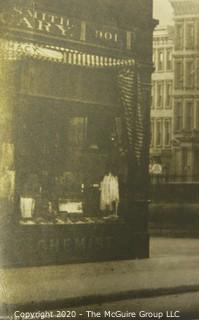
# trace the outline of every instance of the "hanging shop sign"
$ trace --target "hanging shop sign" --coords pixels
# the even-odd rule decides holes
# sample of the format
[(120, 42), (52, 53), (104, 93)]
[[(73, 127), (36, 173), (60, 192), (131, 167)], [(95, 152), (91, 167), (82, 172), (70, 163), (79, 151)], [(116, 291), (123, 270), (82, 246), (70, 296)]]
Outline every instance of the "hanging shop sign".
[(63, 40), (67, 40), (83, 42), (88, 44), (97, 45), (110, 48), (124, 50), (132, 50), (134, 46), (135, 35), (133, 31), (123, 30), (109, 26), (101, 25), (96, 25), (73, 18), (31, 9), (23, 9), (15, 7), (0, 13), (0, 25), (15, 31), (26, 32), (31, 32), (35, 34), (46, 36), (52, 36), (57, 37)]

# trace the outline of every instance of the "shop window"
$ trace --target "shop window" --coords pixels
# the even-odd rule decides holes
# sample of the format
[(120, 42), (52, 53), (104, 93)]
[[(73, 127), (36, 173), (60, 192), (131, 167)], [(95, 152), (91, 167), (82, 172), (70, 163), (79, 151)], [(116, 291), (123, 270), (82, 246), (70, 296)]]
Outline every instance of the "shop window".
[(67, 124), (67, 128), (68, 144), (72, 146), (82, 146), (85, 144), (87, 135), (87, 117), (72, 117), (68, 120)]
[(170, 119), (166, 119), (164, 125), (165, 133), (164, 137), (165, 135), (164, 139), (165, 138), (164, 140), (165, 146), (170, 146), (171, 140), (171, 121)]
[(175, 30), (175, 46), (176, 50), (181, 50), (183, 48), (183, 44), (184, 30), (183, 23), (176, 23)]
[(184, 88), (183, 87), (183, 62), (181, 61), (176, 61), (175, 64), (175, 88), (178, 89)]
[(109, 150), (111, 141), (111, 131), (113, 124), (111, 126), (111, 121), (109, 117), (104, 117), (106, 116), (100, 114), (96, 113), (92, 113), (88, 118), (88, 145), (90, 149), (94, 150), (98, 150), (103, 152), (107, 150)]
[(193, 126), (193, 103), (191, 102), (187, 102), (185, 106), (185, 129), (189, 131), (192, 130)]
[(183, 119), (182, 114), (183, 116), (183, 111), (181, 102), (176, 102), (174, 108), (174, 130), (176, 131), (180, 131), (182, 128)]
[[(120, 157), (124, 150), (122, 135), (122, 122), (120, 117), (113, 118), (111, 113), (107, 113), (94, 110), (87, 109), (87, 116), (78, 115), (74, 116), (69, 115), (65, 108), (59, 108), (59, 114), (53, 105), (47, 109), (35, 106), (31, 114), (27, 113), (27, 117), (22, 118), (29, 130), (34, 128), (36, 123), (38, 124), (32, 134), (27, 135), (32, 152), (29, 158), (29, 167), (25, 167), (21, 165), (17, 179), (19, 198), (19, 208), (21, 215), (20, 223), (25, 224), (54, 224), (95, 223), (97, 220), (102, 222), (108, 219), (116, 221), (119, 217), (119, 203), (120, 199), (119, 176), (119, 169), (125, 184), (125, 166)], [(31, 166), (33, 154), (35, 159), (43, 159), (32, 166)], [(33, 145), (34, 138), (37, 137), (37, 142)], [(42, 151), (44, 146), (46, 146), (45, 152)]]
[(187, 61), (186, 64), (186, 79), (185, 77), (186, 88), (193, 88), (194, 86), (194, 75), (195, 77), (194, 62), (192, 61)]

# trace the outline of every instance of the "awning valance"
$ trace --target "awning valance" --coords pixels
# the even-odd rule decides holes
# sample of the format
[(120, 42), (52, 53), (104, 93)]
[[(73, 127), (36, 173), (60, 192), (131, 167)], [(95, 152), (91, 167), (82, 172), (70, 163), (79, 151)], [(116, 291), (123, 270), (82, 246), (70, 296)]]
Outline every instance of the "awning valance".
[(106, 56), (102, 55), (92, 54), (80, 51), (53, 46), (36, 44), (34, 43), (27, 43), (2, 39), (0, 39), (0, 59), (7, 60), (19, 60), (25, 58), (30, 58), (38, 60), (48, 61), (72, 65), (88, 67), (110, 67), (133, 66), (135, 62), (135, 59), (123, 58), (114, 58), (110, 56)]

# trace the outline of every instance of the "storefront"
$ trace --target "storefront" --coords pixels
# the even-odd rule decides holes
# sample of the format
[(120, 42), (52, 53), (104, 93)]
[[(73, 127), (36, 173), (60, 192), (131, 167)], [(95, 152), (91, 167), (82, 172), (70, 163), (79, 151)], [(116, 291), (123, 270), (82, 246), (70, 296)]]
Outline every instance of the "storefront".
[[(77, 6), (77, 1), (72, 1), (73, 6), (69, 10), (51, 7), (50, 2), (33, 8), (16, 2), (16, 6), (3, 8), (0, 17), (0, 23), (3, 31), (1, 37), (1, 70), (2, 112), (1, 169), (1, 202), (3, 234), (1, 250), (5, 265), (33, 265), (114, 259), (140, 258), (148, 256), (149, 241), (147, 230), (147, 203), (149, 124), (151, 57), (151, 40), (153, 27), (150, 4), (147, 13), (148, 21), (141, 27), (136, 25), (116, 27), (111, 21), (93, 23), (92, 17), (93, 11), (87, 3), (87, 15), (90, 9), (91, 17), (74, 17), (74, 10)], [(141, 10), (140, 4), (135, 4), (134, 10)], [(104, 9), (108, 6), (105, 0)]]

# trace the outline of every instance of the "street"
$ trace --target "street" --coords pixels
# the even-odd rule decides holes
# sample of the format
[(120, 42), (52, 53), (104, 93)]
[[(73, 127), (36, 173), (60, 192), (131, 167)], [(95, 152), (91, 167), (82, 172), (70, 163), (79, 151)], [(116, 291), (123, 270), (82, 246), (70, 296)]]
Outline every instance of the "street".
[[(73, 309), (77, 314), (75, 319), (93, 319), (97, 317), (91, 315), (93, 313), (87, 311), (94, 311), (95, 313), (99, 312), (101, 316), (98, 318), (104, 319), (104, 311), (110, 311), (114, 315), (113, 313), (117, 311), (124, 312), (133, 312), (136, 314), (134, 319), (158, 319), (156, 318), (165, 319), (171, 317), (173, 314), (173, 318), (177, 318), (185, 320), (198, 319), (195, 317), (199, 316), (199, 292), (194, 293), (189, 293), (164, 296), (150, 298), (140, 299), (132, 299), (121, 301), (114, 301), (114, 302), (92, 305)], [(113, 315), (112, 319), (119, 318)], [(130, 319), (133, 317), (126, 317), (126, 319)], [(118, 319), (124, 318), (123, 316)], [(110, 319), (108, 316), (106, 319)]]
[(2, 305), (8, 310), (6, 306), (8, 300), (12, 307), (9, 317), (13, 315), (15, 311), (39, 312), (39, 316), (47, 316), (50, 311), (54, 319), (58, 318), (63, 319), (67, 318), (82, 319), (119, 319), (123, 318), (146, 319), (178, 319), (182, 320), (197, 319), (199, 315), (199, 239), (189, 239), (152, 237), (150, 250), (151, 254), (150, 259), (88, 263), (49, 266), (43, 267), (9, 268), (1, 270), (1, 284), (0, 297)]
[[(96, 319), (94, 318), (109, 319), (103, 315), (106, 310), (106, 315), (112, 315), (111, 319), (122, 318), (131, 319), (133, 315), (124, 317), (127, 312), (134, 314), (134, 319), (178, 319), (184, 320), (195, 319), (199, 316), (199, 291), (193, 292), (167, 295), (145, 298), (129, 299), (86, 306), (73, 309), (76, 313), (76, 319)], [(193, 256), (199, 256), (199, 239), (173, 238), (151, 237), (150, 246), (150, 252), (151, 258), (186, 256), (188, 260)]]

